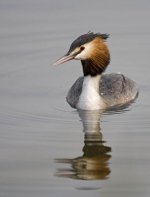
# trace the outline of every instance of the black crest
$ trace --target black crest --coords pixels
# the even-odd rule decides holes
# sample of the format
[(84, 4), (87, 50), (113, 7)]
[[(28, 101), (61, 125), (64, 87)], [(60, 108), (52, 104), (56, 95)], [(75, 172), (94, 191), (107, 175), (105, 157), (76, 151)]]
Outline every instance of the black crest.
[(91, 41), (97, 37), (99, 37), (104, 40), (106, 40), (109, 36), (109, 34), (105, 34), (97, 33), (89, 32), (86, 34), (84, 34), (80, 36), (75, 40), (73, 42), (70, 47), (69, 51), (67, 52), (69, 53), (75, 49), (77, 47), (79, 47), (85, 44), (86, 43), (90, 42)]

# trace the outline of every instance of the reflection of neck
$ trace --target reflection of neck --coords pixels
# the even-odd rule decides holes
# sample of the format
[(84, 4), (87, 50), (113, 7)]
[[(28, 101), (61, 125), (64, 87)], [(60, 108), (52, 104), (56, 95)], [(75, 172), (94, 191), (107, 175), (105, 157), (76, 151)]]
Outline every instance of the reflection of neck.
[(107, 146), (105, 146), (103, 141), (102, 140), (102, 134), (100, 131), (100, 116), (102, 112), (102, 111), (98, 110), (96, 111), (78, 110), (79, 115), (82, 121), (83, 127), (83, 131), (85, 132), (84, 145), (82, 151), (83, 149), (83, 155), (72, 159), (57, 159), (56, 162), (64, 165), (65, 164), (69, 164), (70, 168), (66, 167), (57, 169), (57, 176), (70, 178), (74, 179), (91, 180), (95, 180), (100, 179), (102, 180), (107, 178), (111, 171), (109, 165), (109, 160), (112, 156), (108, 153), (111, 152), (111, 148)]
[(85, 110), (78, 110), (79, 115), (82, 121), (83, 127), (83, 131), (88, 134), (90, 134), (99, 133), (100, 131), (100, 118), (102, 111), (98, 110), (91, 111)]

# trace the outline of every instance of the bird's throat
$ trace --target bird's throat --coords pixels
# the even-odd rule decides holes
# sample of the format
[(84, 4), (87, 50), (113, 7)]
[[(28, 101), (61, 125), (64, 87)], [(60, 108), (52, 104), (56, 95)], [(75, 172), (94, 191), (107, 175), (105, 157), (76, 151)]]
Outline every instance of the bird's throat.
[(98, 65), (97, 66), (96, 62), (90, 59), (88, 60), (81, 60), (83, 71), (84, 76), (88, 76), (89, 75), (93, 77), (98, 76), (96, 75), (101, 75), (102, 73), (103, 71), (104, 73), (105, 68), (104, 66)]
[(90, 110), (95, 110), (100, 109), (103, 101), (101, 100), (99, 92), (99, 87), (101, 75), (97, 75), (93, 77), (89, 75), (87, 76), (85, 76), (84, 79), (83, 83), (82, 90), (79, 100), (77, 108), (79, 109)]

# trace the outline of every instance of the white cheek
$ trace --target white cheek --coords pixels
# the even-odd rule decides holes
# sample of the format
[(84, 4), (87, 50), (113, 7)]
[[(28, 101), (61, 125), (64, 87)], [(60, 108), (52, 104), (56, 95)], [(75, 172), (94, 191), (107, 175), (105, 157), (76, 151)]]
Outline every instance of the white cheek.
[(84, 48), (84, 52), (83, 50), (80, 54), (76, 55), (75, 59), (78, 60), (83, 60), (87, 58), (86, 53)]
[(79, 60), (83, 60), (87, 59), (90, 55), (90, 53), (92, 49), (91, 43), (90, 45), (89, 43), (84, 45), (85, 49), (80, 53), (77, 55), (76, 55), (75, 59)]

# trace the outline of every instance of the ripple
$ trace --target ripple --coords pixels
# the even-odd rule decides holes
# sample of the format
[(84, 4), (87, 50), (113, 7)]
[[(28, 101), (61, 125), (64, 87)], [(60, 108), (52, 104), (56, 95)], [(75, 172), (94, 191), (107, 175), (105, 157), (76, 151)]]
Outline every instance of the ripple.
[[(33, 121), (44, 122), (55, 121), (59, 121), (68, 123), (73, 122), (78, 122), (78, 119), (72, 118), (70, 118), (70, 114), (74, 115), (73, 116), (77, 114), (78, 113), (70, 113), (69, 111), (61, 110), (59, 108), (59, 112), (63, 112), (63, 114), (59, 113), (57, 113), (57, 110), (53, 113), (42, 114), (27, 112), (13, 111), (15, 110), (11, 111), (12, 110), (5, 112), (7, 111), (3, 112), (0, 112), (0, 116), (2, 117), (1, 120), (11, 120), (9, 119), (16, 120), (20, 120)], [(69, 118), (68, 116), (64, 116), (64, 113), (69, 113)]]

